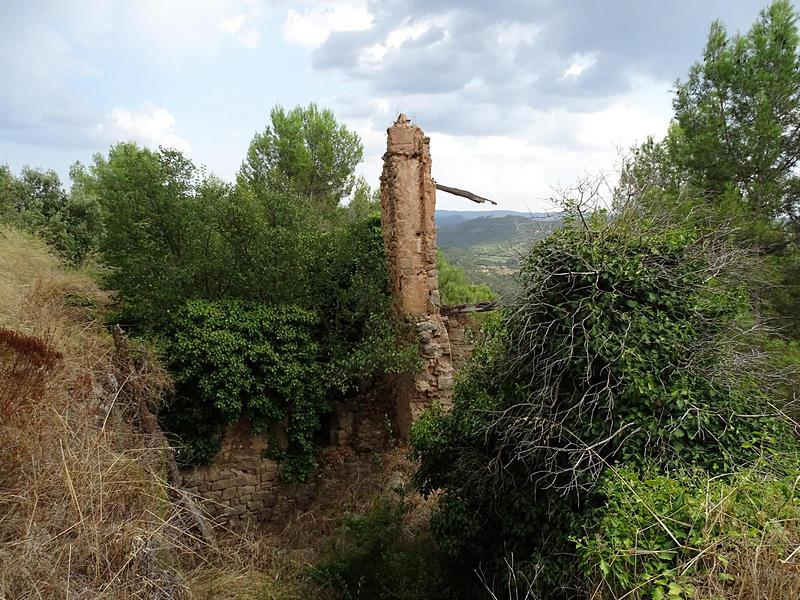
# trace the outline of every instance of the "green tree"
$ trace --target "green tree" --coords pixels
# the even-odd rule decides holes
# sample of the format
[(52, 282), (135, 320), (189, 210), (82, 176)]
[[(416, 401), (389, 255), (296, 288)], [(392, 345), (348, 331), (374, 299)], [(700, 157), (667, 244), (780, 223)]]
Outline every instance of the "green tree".
[(721, 22), (712, 24), (702, 61), (692, 66), (686, 80), (677, 82), (673, 105), (675, 117), (666, 138), (660, 143), (649, 140), (635, 151), (621, 178), (616, 200), (624, 204), (630, 197), (648, 207), (651, 218), (687, 221), (706, 232), (731, 223), (737, 227), (732, 234), (738, 243), (766, 256), (760, 283), (749, 290), (763, 301), (762, 311), (771, 314), (787, 333), (800, 336), (800, 307), (795, 299), (800, 290), (800, 189), (797, 161), (800, 154), (800, 59), (798, 49), (797, 12), (789, 2), (779, 0), (766, 8), (748, 32), (729, 36)]
[[(689, 463), (719, 475), (759, 459), (758, 447), (780, 448), (791, 443), (791, 434), (774, 413), (747, 342), (757, 343), (745, 293), (733, 268), (745, 255), (724, 244), (728, 232), (719, 232), (713, 243), (698, 244), (699, 235), (689, 228), (661, 228), (643, 221), (637, 213), (586, 218), (576, 211), (565, 227), (536, 245), (521, 265), (522, 294), (506, 311), (502, 323), (478, 349), (457, 386), (452, 411), (430, 410), (412, 427), (412, 446), (421, 463), (415, 479), (424, 495), (442, 490), (431, 524), (442, 549), (461, 564), (504, 579), (506, 559), (527, 575), (543, 598), (573, 598), (582, 584), (574, 557), (573, 537), (589, 534), (594, 512), (602, 509), (602, 500), (596, 496), (597, 483), (610, 464), (654, 464), (665, 471)], [(733, 415), (765, 415), (744, 420)]]
[(7, 165), (0, 165), (0, 217), (4, 221), (14, 221), (18, 214), (17, 206), (19, 201), (18, 198), (20, 194), (20, 184)]
[(332, 112), (327, 109), (320, 110), (313, 102), (307, 108), (297, 107), (288, 112), (278, 105), (270, 111), (271, 123), (263, 132), (255, 134), (248, 150), (247, 156), (240, 170), (240, 182), (259, 197), (269, 190), (297, 195), (297, 201), (307, 203), (323, 219), (329, 219), (341, 201), (351, 193), (356, 182), (354, 168), (363, 158), (363, 147), (358, 135), (337, 122)]
[(203, 251), (210, 234), (210, 224), (205, 219), (204, 207), (197, 192), (198, 176), (195, 166), (178, 151), (161, 149), (155, 152), (132, 143), (121, 143), (111, 147), (107, 159), (96, 154), (91, 171), (94, 179), (90, 186), (103, 208), (106, 231), (101, 246), (103, 259), (113, 268), (107, 283), (120, 292), (126, 312), (141, 324), (160, 322), (190, 298), (208, 296), (208, 285), (217, 285), (217, 281), (207, 271), (208, 264)]
[(476, 285), (470, 284), (463, 269), (454, 266), (446, 261), (441, 251), (437, 247), (437, 265), (439, 284), (439, 288), (442, 303), (446, 305), (456, 305), (495, 300), (499, 297), (493, 292), (487, 284)]
[(57, 173), (51, 170), (46, 171), (24, 167), (18, 180), (5, 165), (0, 171), (0, 207), (5, 219), (39, 235), (61, 255), (74, 265), (81, 263), (97, 246), (102, 230), (102, 220), (99, 207), (95, 198), (80, 187), (74, 187), (68, 194), (64, 189)]
[(746, 34), (728, 35), (724, 26), (719, 20), (712, 24), (702, 61), (691, 68), (686, 82), (677, 82), (676, 96), (673, 103), (677, 127), (673, 129), (668, 141), (673, 160), (689, 174), (690, 181), (711, 200), (722, 198), (732, 190), (748, 208), (752, 217), (770, 220), (786, 215), (797, 227), (800, 184), (795, 168), (800, 154), (800, 71), (798, 57), (797, 13), (789, 1), (780, 0), (762, 11), (759, 19)]
[(380, 196), (378, 190), (372, 190), (365, 178), (360, 176), (357, 179), (353, 190), (352, 197), (347, 206), (346, 211), (348, 220), (362, 220), (373, 216), (380, 215)]

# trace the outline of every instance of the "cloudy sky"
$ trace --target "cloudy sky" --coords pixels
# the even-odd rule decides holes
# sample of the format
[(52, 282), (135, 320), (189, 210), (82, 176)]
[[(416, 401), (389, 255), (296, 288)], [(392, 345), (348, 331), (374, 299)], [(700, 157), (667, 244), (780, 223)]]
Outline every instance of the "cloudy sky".
[[(731, 32), (747, 30), (767, 1), (697, 0), (529, 0), (442, 2), (436, 0), (338, 1), (226, 0), (2, 0), (0, 4), (0, 159), (17, 174), (22, 166), (54, 168), (64, 179), (73, 161), (90, 162), (93, 154), (122, 139), (177, 148), (221, 177), (233, 180), (254, 133), (266, 127), (270, 110), (276, 103), (288, 108), (313, 102), (332, 109), (338, 119), (360, 134), (365, 146), (365, 161), (358, 170), (377, 187), (386, 129), (402, 111), (430, 135), (435, 179), (497, 199), (502, 208), (537, 211), (555, 191), (587, 173), (613, 172), (619, 148), (665, 133), (671, 113), (671, 87), (701, 55), (710, 22), (720, 18)], [(481, 208), (465, 200), (439, 194), (438, 208)]]

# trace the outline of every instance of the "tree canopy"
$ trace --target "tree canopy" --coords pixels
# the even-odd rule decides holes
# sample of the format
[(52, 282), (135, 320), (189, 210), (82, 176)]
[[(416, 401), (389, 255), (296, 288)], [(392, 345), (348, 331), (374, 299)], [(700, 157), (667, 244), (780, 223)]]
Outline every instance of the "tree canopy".
[(239, 175), (241, 183), (258, 196), (271, 189), (296, 195), (316, 211), (321, 218), (328, 220), (341, 201), (351, 193), (356, 182), (354, 170), (363, 157), (363, 146), (357, 134), (348, 130), (346, 126), (337, 122), (332, 112), (326, 108), (321, 110), (312, 102), (307, 108), (297, 107), (287, 112), (284, 108), (277, 106), (270, 112), (271, 123), (264, 131), (255, 135), (250, 145)]
[(674, 102), (675, 124), (668, 142), (678, 165), (686, 170), (692, 183), (705, 192), (707, 198), (716, 199), (729, 190), (735, 191), (755, 217), (773, 219), (784, 216), (794, 221), (798, 218), (800, 180), (795, 170), (800, 153), (800, 73), (798, 51), (797, 13), (789, 2), (781, 0), (763, 10), (759, 19), (746, 34), (729, 35), (719, 20), (712, 24), (702, 61), (693, 65), (685, 82), (678, 82)]

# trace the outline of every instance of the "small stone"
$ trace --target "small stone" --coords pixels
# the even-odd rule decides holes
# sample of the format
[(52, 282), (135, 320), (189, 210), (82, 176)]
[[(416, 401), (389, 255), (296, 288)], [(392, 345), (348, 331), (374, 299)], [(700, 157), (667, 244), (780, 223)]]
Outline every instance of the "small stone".
[(454, 386), (454, 381), (452, 376), (441, 376), (438, 380), (438, 385), (441, 390), (451, 390)]
[(221, 490), (227, 488), (233, 487), (236, 483), (234, 479), (230, 478), (229, 479), (219, 480), (216, 481), (212, 484), (211, 489), (213, 491)]
[(436, 354), (441, 352), (441, 346), (438, 344), (433, 342), (423, 345), (422, 350), (423, 355), (427, 357), (431, 357), (436, 355)]

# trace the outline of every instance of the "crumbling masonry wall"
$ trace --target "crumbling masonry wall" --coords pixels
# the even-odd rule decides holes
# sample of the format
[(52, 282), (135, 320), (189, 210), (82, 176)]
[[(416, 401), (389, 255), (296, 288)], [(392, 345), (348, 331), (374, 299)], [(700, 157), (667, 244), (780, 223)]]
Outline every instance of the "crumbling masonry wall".
[(399, 377), (394, 383), (395, 414), (399, 433), (405, 436), (418, 417), (433, 401), (448, 402), (453, 385), (453, 374), (449, 336), (440, 313), (436, 244), (436, 230), (434, 219), (436, 188), (431, 176), (431, 160), (429, 141), (420, 128), (411, 124), (408, 118), (401, 114), (387, 132), (387, 147), (381, 179), (381, 220), (391, 289), (398, 314), (415, 325), (420, 336), (423, 365), (414, 376)]
[[(420, 342), (422, 365), (416, 373), (396, 377), (361, 397), (334, 403), (330, 420), (330, 450), (340, 449), (351, 453), (384, 450), (393, 432), (387, 417), (394, 413), (397, 433), (405, 437), (413, 423), (432, 402), (449, 403), (453, 385), (453, 362), (462, 363), (471, 350), (464, 314), (441, 317), (436, 264), (435, 187), (431, 177), (431, 160), (428, 137), (401, 114), (396, 123), (388, 129), (387, 149), (381, 181), (381, 218), (388, 270), (397, 313), (414, 325)], [(304, 511), (309, 504), (335, 482), (336, 473), (316, 474), (309, 482), (288, 484), (278, 481), (278, 462), (265, 457), (269, 439), (254, 435), (246, 420), (226, 430), (221, 451), (212, 464), (198, 468), (187, 474), (184, 485), (187, 491), (201, 498), (206, 509), (218, 520), (231, 526), (244, 525), (253, 516), (263, 523), (279, 526)], [(275, 431), (279, 441), (285, 441), (280, 431)]]

